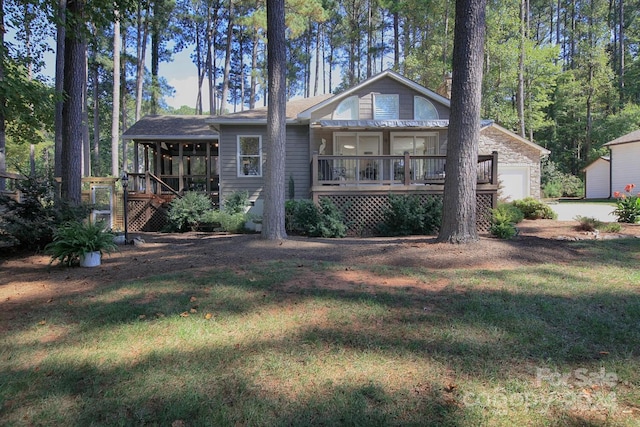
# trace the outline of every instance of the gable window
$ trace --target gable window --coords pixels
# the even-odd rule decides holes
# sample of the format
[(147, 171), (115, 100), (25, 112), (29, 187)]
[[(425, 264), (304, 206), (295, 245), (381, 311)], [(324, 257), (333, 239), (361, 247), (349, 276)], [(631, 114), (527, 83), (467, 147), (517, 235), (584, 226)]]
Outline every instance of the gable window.
[(439, 117), (437, 110), (433, 104), (428, 100), (424, 97), (416, 96), (414, 99), (414, 120), (437, 120)]
[(359, 117), (359, 98), (356, 96), (351, 96), (342, 101), (336, 108), (333, 113), (333, 120), (357, 120)]
[(399, 96), (396, 94), (389, 95), (375, 94), (374, 97), (374, 120), (395, 120), (399, 119)]
[(237, 138), (237, 159), (238, 177), (262, 177), (262, 145), (261, 136), (247, 136), (239, 135)]

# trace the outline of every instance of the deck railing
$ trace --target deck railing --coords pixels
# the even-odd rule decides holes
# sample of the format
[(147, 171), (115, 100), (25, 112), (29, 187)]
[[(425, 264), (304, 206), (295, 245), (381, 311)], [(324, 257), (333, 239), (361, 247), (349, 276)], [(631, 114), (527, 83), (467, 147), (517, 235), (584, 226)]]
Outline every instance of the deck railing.
[[(371, 185), (388, 186), (413, 186), (435, 184), (443, 185), (446, 173), (446, 156), (385, 155), (377, 156), (370, 155), (354, 156), (338, 156), (320, 155), (314, 154), (312, 160), (312, 186), (342, 185), (349, 186)], [(478, 163), (477, 176), (479, 184), (488, 184), (497, 185), (497, 151), (490, 155), (478, 155)]]

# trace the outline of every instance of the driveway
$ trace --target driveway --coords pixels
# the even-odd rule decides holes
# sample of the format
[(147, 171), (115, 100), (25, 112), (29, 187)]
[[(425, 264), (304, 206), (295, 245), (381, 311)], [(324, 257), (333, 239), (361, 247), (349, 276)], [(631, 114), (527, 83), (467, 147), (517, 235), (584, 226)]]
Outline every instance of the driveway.
[(617, 217), (612, 213), (615, 208), (614, 204), (598, 203), (575, 203), (567, 202), (559, 203), (549, 203), (549, 205), (558, 215), (558, 221), (568, 221), (573, 220), (578, 216), (595, 218), (595, 219), (606, 222), (617, 222)]

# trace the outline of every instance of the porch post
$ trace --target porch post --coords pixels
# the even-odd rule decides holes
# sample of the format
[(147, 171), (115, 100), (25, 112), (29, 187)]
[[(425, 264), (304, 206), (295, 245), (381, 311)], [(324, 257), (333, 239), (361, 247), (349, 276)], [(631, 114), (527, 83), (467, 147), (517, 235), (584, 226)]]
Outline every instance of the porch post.
[[(162, 162), (163, 162), (162, 158), (161, 143), (160, 141), (156, 141), (156, 165), (155, 172), (156, 176), (162, 179)], [(162, 193), (162, 185), (159, 183), (157, 183), (156, 194), (161, 195)]]
[[(133, 172), (137, 174), (138, 173), (140, 172), (139, 165), (140, 165), (139, 152), (140, 144), (136, 141), (134, 141), (134, 168)], [(139, 178), (136, 174), (133, 179), (132, 186), (133, 191), (139, 191)]]
[(498, 184), (498, 152), (493, 150), (492, 154), (493, 158), (492, 159), (492, 175), (491, 182), (494, 186)]
[(318, 154), (313, 154), (312, 156), (311, 175), (312, 173), (311, 179), (312, 187), (317, 186), (318, 184)]
[(205, 163), (206, 171), (206, 190), (208, 194), (209, 196), (211, 192), (211, 163), (210, 165), (211, 159), (211, 142), (207, 140), (206, 145)]
[(145, 144), (144, 147), (144, 161), (145, 183), (145, 194), (149, 194), (151, 193), (150, 186), (149, 167), (150, 169), (149, 158), (149, 146)]
[(408, 151), (404, 151), (404, 184), (405, 186), (409, 186), (411, 181), (411, 159), (410, 155)]
[(182, 194), (184, 190), (184, 171), (183, 152), (184, 144), (181, 142), (178, 143), (179, 147), (179, 169), (179, 186), (178, 190), (180, 194)]

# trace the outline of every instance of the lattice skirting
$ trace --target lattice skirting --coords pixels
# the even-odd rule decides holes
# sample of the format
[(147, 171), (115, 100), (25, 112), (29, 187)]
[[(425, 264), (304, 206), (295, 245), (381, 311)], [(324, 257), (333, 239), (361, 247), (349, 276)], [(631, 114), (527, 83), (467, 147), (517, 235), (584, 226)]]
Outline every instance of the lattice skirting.
[(128, 200), (128, 230), (132, 232), (141, 231), (160, 231), (167, 225), (167, 216), (166, 209), (162, 206), (151, 200)]
[[(329, 199), (343, 212), (345, 221), (348, 225), (350, 234), (359, 235), (370, 235), (375, 234), (376, 226), (384, 220), (383, 215), (384, 208), (388, 206), (388, 194), (360, 195), (343, 194), (339, 195), (324, 195), (319, 197)], [(478, 193), (476, 206), (477, 226), (478, 231), (485, 232), (489, 230), (490, 224), (490, 211), (493, 207), (493, 194), (489, 193)], [(425, 194), (418, 195), (423, 203), (430, 197), (442, 197), (441, 195)]]

